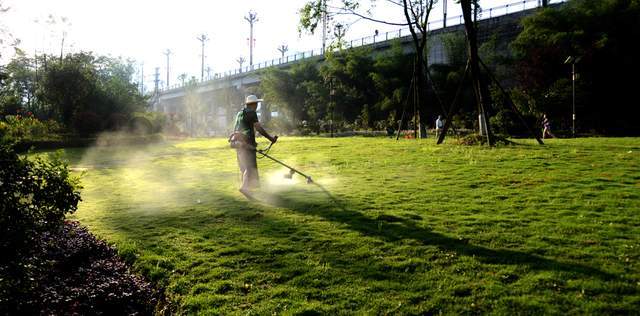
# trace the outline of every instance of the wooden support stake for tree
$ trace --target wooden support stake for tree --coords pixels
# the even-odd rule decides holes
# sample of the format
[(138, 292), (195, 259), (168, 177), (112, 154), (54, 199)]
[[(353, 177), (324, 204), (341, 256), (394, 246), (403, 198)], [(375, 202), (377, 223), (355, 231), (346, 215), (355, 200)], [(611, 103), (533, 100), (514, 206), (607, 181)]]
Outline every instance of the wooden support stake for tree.
[(464, 73), (461, 80), (456, 93), (453, 100), (449, 111), (447, 114), (448, 119), (446, 119), (444, 124), (443, 129), (438, 138), (437, 144), (441, 144), (444, 140), (446, 134), (448, 130), (452, 123), (452, 117), (456, 114), (458, 107), (457, 108), (458, 101), (464, 85), (464, 82), (468, 75), (469, 69), (469, 60), (467, 62)]
[(486, 64), (479, 58), (480, 65), (481, 64), (487, 73), (490, 78), (498, 87), (510, 106), (517, 116), (522, 122), (531, 135), (535, 138), (540, 145), (544, 145), (543, 141), (540, 138), (529, 126), (526, 121), (517, 108), (514, 103), (510, 96), (506, 92), (505, 90), (499, 82), (495, 77)]
[[(433, 90), (437, 100), (441, 108), (445, 121), (448, 120), (448, 114), (440, 97), (436, 88), (435, 82), (431, 76), (429, 69), (427, 68), (425, 71), (427, 78), (427, 80), (430, 84)], [(452, 130), (453, 128), (454, 134), (457, 133), (455, 127), (451, 122), (451, 126)]]
[(403, 109), (400, 122), (399, 123), (398, 130), (396, 138), (396, 142), (398, 140), (401, 132), (404, 121), (406, 110), (408, 103), (410, 94), (415, 84), (415, 62), (414, 65), (414, 70), (409, 88), (408, 89), (407, 95), (405, 99), (405, 103)]

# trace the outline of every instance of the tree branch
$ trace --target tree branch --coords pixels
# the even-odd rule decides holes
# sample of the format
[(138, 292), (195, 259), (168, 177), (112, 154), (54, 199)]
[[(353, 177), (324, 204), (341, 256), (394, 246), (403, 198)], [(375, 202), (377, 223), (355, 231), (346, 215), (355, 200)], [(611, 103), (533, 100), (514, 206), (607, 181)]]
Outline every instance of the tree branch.
[(401, 26), (407, 26), (411, 24), (412, 23), (400, 23), (385, 21), (373, 18), (357, 12), (353, 10), (346, 8), (329, 7), (343, 12), (335, 12), (334, 15), (353, 15), (366, 20), (374, 22), (388, 25)]
[(403, 7), (402, 3), (394, 1), (395, 0), (384, 0), (387, 2), (400, 7)]

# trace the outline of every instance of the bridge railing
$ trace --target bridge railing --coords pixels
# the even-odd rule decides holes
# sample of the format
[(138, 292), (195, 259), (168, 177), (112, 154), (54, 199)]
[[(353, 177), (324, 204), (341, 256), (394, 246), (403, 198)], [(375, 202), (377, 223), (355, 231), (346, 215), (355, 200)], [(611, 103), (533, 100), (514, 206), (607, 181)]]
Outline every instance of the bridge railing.
[[(324, 55), (323, 49), (314, 49), (309, 51), (299, 52), (251, 65), (240, 67), (219, 73), (215, 73), (213, 77), (203, 81), (217, 80), (274, 66), (283, 65), (312, 57)], [(478, 14), (478, 20), (484, 20), (515, 13), (537, 8), (541, 6), (542, 0), (521, 0), (486, 9), (481, 9)], [(342, 42), (344, 48), (352, 48), (370, 45), (381, 42), (404, 37), (410, 35), (409, 27), (387, 32)], [(463, 16), (459, 15), (446, 18), (446, 25), (444, 19), (428, 22), (427, 27), (427, 31), (434, 31), (446, 27), (455, 26), (463, 24)], [(569, 0), (550, 0), (548, 4), (561, 4)], [(183, 87), (184, 85), (178, 84), (161, 90), (163, 91)]]

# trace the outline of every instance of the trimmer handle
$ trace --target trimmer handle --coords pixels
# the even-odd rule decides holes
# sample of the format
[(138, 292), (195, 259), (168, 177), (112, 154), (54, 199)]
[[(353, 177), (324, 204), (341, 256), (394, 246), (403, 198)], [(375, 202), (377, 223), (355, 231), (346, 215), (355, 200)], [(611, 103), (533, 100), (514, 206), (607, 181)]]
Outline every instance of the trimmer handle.
[[(276, 141), (272, 142), (265, 148), (263, 149), (254, 149), (259, 153), (264, 154), (268, 152), (275, 142)], [(277, 141), (277, 136), (275, 138)]]

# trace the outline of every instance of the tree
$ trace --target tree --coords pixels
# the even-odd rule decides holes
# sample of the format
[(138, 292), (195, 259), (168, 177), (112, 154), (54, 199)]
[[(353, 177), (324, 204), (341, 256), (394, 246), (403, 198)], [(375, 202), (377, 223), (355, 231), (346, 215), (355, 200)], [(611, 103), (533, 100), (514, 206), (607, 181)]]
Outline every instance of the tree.
[[(320, 87), (316, 88), (317, 102), (321, 104), (327, 104), (329, 95), (328, 85), (323, 82), (330, 78), (334, 92), (335, 110), (340, 118), (352, 122), (358, 119), (363, 122), (362, 127), (367, 127), (373, 118), (378, 118), (372, 113), (373, 105), (377, 103), (378, 96), (373, 79), (372, 74), (376, 72), (374, 68), (374, 61), (370, 56), (371, 50), (363, 48), (356, 48), (345, 51), (328, 53), (326, 61), (320, 68), (320, 76), (327, 79), (320, 82)], [(319, 117), (323, 119), (329, 119), (326, 115)], [(322, 106), (322, 110), (327, 111), (326, 107)], [(362, 119), (367, 116), (367, 120)]]
[(181, 85), (184, 86), (186, 82), (186, 80), (188, 75), (185, 73), (183, 73), (179, 75), (178, 78), (181, 82)]
[(295, 122), (313, 119), (316, 114), (322, 112), (322, 103), (317, 101), (316, 84), (322, 82), (319, 72), (314, 62), (303, 61), (293, 65), (290, 70), (283, 70), (276, 68), (269, 69), (264, 73), (261, 83), (261, 88), (266, 98), (273, 104), (277, 104), (280, 111), (284, 113)]
[(197, 81), (194, 76), (185, 86), (185, 99), (184, 116), (186, 120), (186, 128), (188, 131), (190, 136), (205, 135), (206, 131), (206, 117), (208, 110), (206, 105), (202, 100), (197, 90)]
[[(478, 51), (477, 30), (474, 20), (472, 18), (472, 1), (477, 8), (477, 0), (460, 0), (464, 19), (464, 23), (467, 36), (468, 59), (469, 71), (478, 108), (478, 112), (480, 116), (479, 121), (479, 126), (480, 134), (486, 133), (487, 141), (489, 145), (493, 145), (493, 137), (488, 123), (487, 110), (489, 105), (488, 98), (488, 90), (487, 85), (481, 76), (480, 69), (480, 63)], [(483, 125), (485, 129), (483, 132)]]
[(47, 55), (30, 58), (17, 49), (17, 54), (6, 67), (8, 75), (0, 89), (0, 104), (4, 113), (11, 114), (21, 110), (33, 112), (40, 119), (55, 119), (70, 128), (77, 122), (82, 122), (86, 126), (99, 131), (114, 114), (127, 116), (134, 112), (144, 110), (146, 101), (132, 81), (134, 72), (133, 61), (125, 61), (121, 59), (102, 56), (96, 57), (89, 53), (68, 54), (62, 61), (56, 58), (48, 60), (46, 69), (35, 70), (35, 64), (42, 64)]
[(31, 66), (32, 61), (26, 57), (23, 51), (16, 49), (16, 55), (3, 69), (6, 75), (0, 88), (0, 96), (1, 112), (8, 114), (14, 114), (21, 109), (23, 104), (29, 106), (33, 104), (35, 93), (35, 89), (33, 73)]
[(416, 80), (418, 95), (418, 114), (422, 121), (426, 118), (423, 104), (426, 100), (427, 81), (426, 74), (428, 66), (426, 52), (426, 48), (428, 33), (428, 20), (432, 9), (437, 0), (387, 0), (387, 2), (402, 10), (405, 20), (404, 22), (394, 22), (377, 19), (371, 16), (371, 14), (361, 12), (361, 1), (351, 0), (336, 0), (337, 4), (329, 4), (327, 0), (309, 0), (300, 11), (300, 28), (313, 33), (320, 23), (326, 16), (351, 15), (356, 17), (374, 22), (390, 25), (403, 26), (408, 26), (410, 30), (416, 54), (416, 71), (414, 72)]
[(50, 110), (49, 117), (54, 117), (69, 127), (72, 126), (72, 120), (76, 113), (80, 112), (91, 104), (97, 97), (96, 92), (98, 88), (97, 81), (97, 74), (92, 66), (93, 56), (89, 54), (81, 53), (72, 56), (68, 56), (63, 62), (51, 62), (48, 66), (48, 68), (44, 75), (43, 84), (43, 101), (51, 105)]
[(413, 73), (413, 65), (411, 58), (407, 58), (400, 41), (396, 40), (392, 44), (390, 49), (381, 54), (376, 56), (373, 65), (374, 70), (370, 75), (374, 85), (377, 96), (373, 109), (376, 116), (374, 119), (379, 120), (388, 119), (387, 125), (396, 128), (396, 119), (403, 110), (404, 104), (409, 92), (406, 82), (406, 73)]

